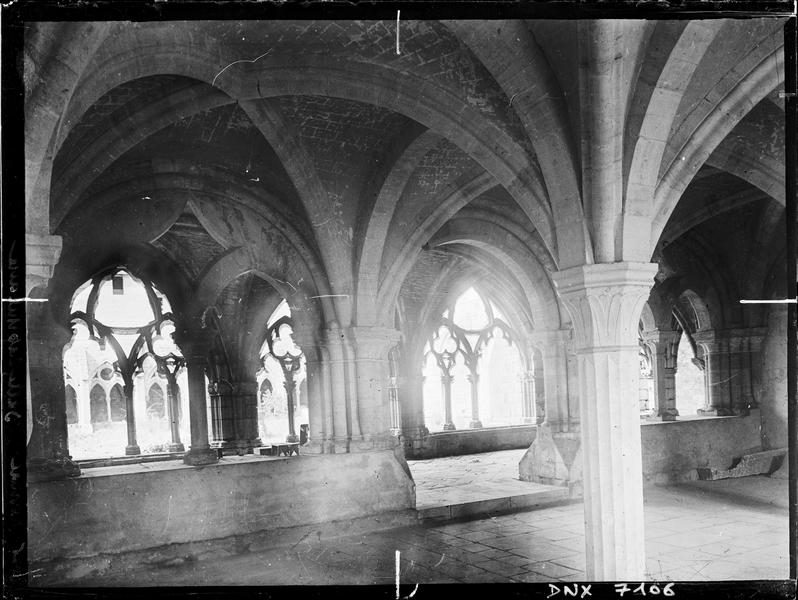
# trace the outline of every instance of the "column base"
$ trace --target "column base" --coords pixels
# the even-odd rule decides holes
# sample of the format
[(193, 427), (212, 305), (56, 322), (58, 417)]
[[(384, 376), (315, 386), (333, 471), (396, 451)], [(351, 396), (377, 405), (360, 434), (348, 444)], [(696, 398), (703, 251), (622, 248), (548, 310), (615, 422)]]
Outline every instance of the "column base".
[(330, 453), (328, 445), (329, 443), (324, 441), (320, 442), (310, 439), (306, 444), (301, 446), (301, 452), (304, 454), (321, 454)]
[(235, 440), (212, 440), (209, 444), (210, 448), (215, 449), (223, 449), (236, 447), (237, 444)]
[(478, 429), (483, 428), (481, 421), (477, 420), (472, 420), (469, 424), (469, 428), (472, 429)]
[(168, 445), (168, 451), (171, 452), (184, 452), (185, 448), (183, 444), (181, 443), (177, 443), (175, 444), (173, 443)]
[(289, 434), (286, 438), (286, 442), (291, 443), (298, 443), (300, 438), (296, 435), (291, 435)]
[(665, 421), (675, 421), (679, 414), (678, 410), (675, 408), (668, 408), (664, 409), (657, 415), (660, 420)]
[(130, 456), (137, 455), (141, 454), (140, 446), (136, 445), (129, 446), (131, 445), (125, 447), (125, 455)]
[(31, 459), (27, 467), (27, 481), (32, 483), (62, 479), (69, 477), (78, 477), (81, 473), (80, 467), (73, 461), (69, 458), (65, 459)]
[(454, 424), (450, 422), (451, 423), (445, 423), (443, 426), (443, 430), (446, 431), (452, 431), (456, 430), (456, 428)]
[(582, 471), (581, 440), (579, 432), (564, 432), (554, 431), (550, 424), (544, 422), (538, 428), (536, 438), (519, 463), (519, 480), (568, 487), (572, 496), (579, 496), (582, 491)]
[(531, 417), (524, 417), (522, 422), (524, 423), (522, 424), (539, 424), (535, 418)]
[(218, 462), (218, 454), (216, 450), (210, 447), (208, 448), (196, 449), (192, 448), (186, 453), (183, 459), (184, 464), (195, 466), (211, 464)]

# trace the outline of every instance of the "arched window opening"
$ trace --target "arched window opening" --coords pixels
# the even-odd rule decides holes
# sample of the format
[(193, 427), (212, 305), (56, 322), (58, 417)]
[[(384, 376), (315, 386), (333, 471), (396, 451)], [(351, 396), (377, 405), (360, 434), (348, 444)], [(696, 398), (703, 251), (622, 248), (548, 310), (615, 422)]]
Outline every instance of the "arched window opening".
[(681, 416), (696, 415), (698, 410), (705, 407), (706, 401), (706, 393), (704, 369), (703, 361), (696, 356), (696, 347), (686, 332), (682, 332), (677, 355), (676, 388), (676, 407)]
[[(76, 422), (67, 421), (70, 454), (77, 460), (180, 450), (181, 427), (186, 437), (188, 424), (181, 424), (181, 396), (179, 389), (183, 365), (182, 355), (172, 340), (173, 318), (167, 298), (148, 281), (135, 277), (124, 268), (120, 267), (93, 278), (75, 292), (71, 305), (72, 338), (64, 351), (65, 379), (68, 373), (75, 394)], [(87, 430), (87, 419), (92, 426)], [(67, 397), (67, 412), (70, 401)]]
[(525, 393), (534, 393), (531, 386), (525, 384), (525, 363), (511, 330), (492, 301), (487, 300), (472, 287), (455, 300), (454, 304), (446, 309), (431, 336), (423, 348), (423, 395), (425, 424), (430, 431), (435, 431), (516, 425), (534, 421), (534, 415), (525, 414), (534, 410), (534, 399), (525, 398)]
[(95, 384), (92, 388), (90, 394), (90, 416), (92, 425), (107, 423), (108, 419), (108, 408), (106, 394), (105, 390), (99, 384)]
[(644, 418), (650, 417), (656, 414), (657, 410), (655, 391), (656, 384), (654, 376), (653, 354), (651, 346), (646, 343), (642, 337), (641, 331), (639, 331), (638, 339), (639, 343), (639, 391), (638, 395), (640, 416)]
[(260, 351), (261, 367), (257, 374), (259, 388), (258, 416), (259, 436), (264, 443), (298, 442), (300, 427), (308, 422), (308, 401), (303, 397), (307, 388), (303, 384), (306, 378), (305, 358), (302, 349), (293, 341), (293, 321), (288, 303), (284, 299), (268, 319), (265, 339)]
[(67, 424), (75, 424), (78, 422), (77, 405), (77, 393), (71, 385), (67, 384), (65, 389), (66, 397), (66, 414)]
[(165, 415), (164, 394), (161, 386), (157, 384), (153, 384), (149, 389), (146, 404), (146, 415), (149, 420), (159, 420), (163, 419)]
[(126, 409), (123, 389), (119, 384), (115, 384), (110, 391), (110, 420), (114, 422), (122, 422), (126, 421)]

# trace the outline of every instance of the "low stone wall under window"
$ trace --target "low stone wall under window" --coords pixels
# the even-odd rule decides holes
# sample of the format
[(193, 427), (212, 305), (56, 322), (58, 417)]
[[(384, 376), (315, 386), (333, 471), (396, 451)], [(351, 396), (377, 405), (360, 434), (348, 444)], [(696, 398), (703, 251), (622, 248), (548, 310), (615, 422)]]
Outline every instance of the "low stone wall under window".
[(752, 410), (749, 416), (712, 417), (704, 418), (680, 418), (676, 421), (644, 423), (641, 428), (644, 483), (668, 483), (698, 479), (697, 467), (729, 468), (733, 459), (761, 449), (760, 428), (761, 424), (759, 410)]
[(178, 462), (167, 462), (88, 469), (77, 478), (29, 484), (28, 492), (28, 547), (30, 562), (90, 557), (104, 553), (117, 554), (161, 546), (244, 535), (267, 530), (366, 517), (370, 515), (411, 514), (415, 504), (415, 485), (392, 450), (346, 454), (304, 455), (290, 458), (232, 457), (210, 466), (190, 467)]

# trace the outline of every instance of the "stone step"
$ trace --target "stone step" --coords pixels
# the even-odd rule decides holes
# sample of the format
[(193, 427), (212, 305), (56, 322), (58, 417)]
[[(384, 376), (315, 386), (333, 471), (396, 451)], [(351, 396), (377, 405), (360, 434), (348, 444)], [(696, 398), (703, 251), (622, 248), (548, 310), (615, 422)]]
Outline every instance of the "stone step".
[(753, 475), (770, 474), (779, 469), (786, 455), (787, 449), (784, 448), (748, 454), (734, 461), (730, 469), (697, 468), (699, 480), (714, 480), (749, 476)]
[(462, 496), (456, 499), (442, 499), (417, 504), (416, 509), (420, 520), (426, 522), (441, 522), (451, 520), (486, 516), (516, 511), (535, 509), (561, 503), (569, 499), (568, 488), (523, 482), (517, 482), (523, 485), (535, 486), (529, 491), (502, 495), (486, 493), (465, 489), (456, 491), (454, 495)]

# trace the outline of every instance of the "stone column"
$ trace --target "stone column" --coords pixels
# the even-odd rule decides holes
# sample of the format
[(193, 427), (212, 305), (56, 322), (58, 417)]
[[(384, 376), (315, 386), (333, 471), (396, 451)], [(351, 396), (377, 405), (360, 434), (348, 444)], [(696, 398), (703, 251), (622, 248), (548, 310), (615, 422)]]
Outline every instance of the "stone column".
[(467, 376), (470, 386), (472, 416), (469, 424), (469, 428), (474, 429), (483, 428), (479, 415), (478, 380), (479, 382), (478, 375), (475, 368), (470, 370)]
[(208, 385), (212, 438), (210, 442), (210, 446), (217, 449), (221, 449), (234, 446), (235, 436), (234, 424), (236, 419), (235, 408), (232, 398), (232, 390), (228, 384), (224, 382), (211, 381)]
[(342, 357), (343, 361), (342, 366), (344, 373), (344, 383), (346, 391), (345, 397), (347, 402), (349, 434), (349, 445), (351, 450), (352, 442), (362, 442), (364, 439), (360, 423), (360, 411), (358, 405), (358, 379), (356, 365), (356, 356), (351, 338), (351, 333), (341, 330), (336, 340), (340, 343), (343, 352)]
[(375, 327), (353, 327), (349, 330), (355, 354), (357, 405), (362, 441), (357, 443), (357, 449), (361, 450), (391, 448), (396, 445), (396, 439), (390, 432), (388, 385), (389, 381), (389, 372), (388, 357), (390, 350), (400, 341), (400, 332), (394, 329)]
[(731, 412), (738, 415), (748, 415), (750, 410), (758, 408), (758, 403), (754, 395), (753, 376), (754, 365), (757, 361), (762, 340), (764, 336), (764, 328), (743, 328), (727, 330), (726, 333), (729, 355), (730, 372)]
[(303, 447), (303, 453), (321, 453), (325, 451), (325, 444), (329, 441), (328, 418), (326, 417), (327, 401), (324, 383), (323, 367), (321, 362), (306, 351), (305, 355), (308, 396), (308, 416), (309, 422), (308, 441)]
[(235, 427), (237, 448), (246, 452), (250, 451), (255, 447), (261, 445), (258, 432), (257, 398), (258, 392), (258, 381), (254, 380), (238, 381), (233, 383), (235, 391), (234, 400), (236, 407), (236, 418)]
[[(42, 481), (80, 475), (80, 468), (72, 461), (68, 451), (65, 390), (62, 356), (63, 348), (71, 338), (70, 329), (52, 319), (49, 302), (28, 302), (26, 311), (27, 331), (27, 347), (29, 411), (32, 422), (32, 430), (27, 449), (29, 481)], [(9, 316), (15, 310), (25, 310), (25, 306), (20, 303), (9, 304)], [(7, 351), (12, 351), (13, 345), (9, 343)]]
[(212, 448), (234, 448), (240, 453), (244, 453), (261, 444), (258, 434), (257, 425), (257, 397), (258, 389), (256, 381), (238, 381), (228, 382), (211, 382), (209, 386), (213, 439), (210, 444)]
[[(13, 331), (12, 324), (25, 313), (26, 332), (11, 333), (6, 342), (6, 350), (10, 360), (14, 359), (13, 353), (22, 351), (22, 345), (16, 342), (26, 335), (27, 351), (27, 406), (31, 427), (27, 448), (28, 482), (51, 480), (80, 474), (80, 469), (71, 459), (68, 450), (63, 359), (63, 349), (72, 336), (68, 323), (59, 323), (52, 313), (46, 290), (61, 251), (61, 238), (57, 236), (26, 234), (25, 295), (32, 298), (41, 298), (43, 302), (8, 302), (6, 308), (6, 316), (9, 330)], [(23, 383), (10, 379), (7, 383), (9, 398), (6, 403), (9, 409), (5, 416), (8, 423), (17, 414), (13, 409), (14, 403), (21, 400), (10, 399), (13, 390), (24, 389)], [(9, 288), (17, 282), (9, 281)]]
[(448, 374), (441, 374), (441, 381), (444, 403), (444, 411), (445, 415), (443, 429), (445, 431), (450, 431), (456, 429), (452, 419), (451, 396), (451, 388), (454, 377)]
[(207, 365), (207, 357), (212, 345), (215, 333), (208, 329), (191, 329), (185, 328), (176, 331), (173, 335), (175, 342), (182, 351), (186, 364), (189, 399), (189, 413), (191, 437), (190, 450), (184, 455), (184, 463), (191, 465), (201, 465), (214, 463), (218, 460), (216, 451), (210, 447), (208, 439), (208, 426), (206, 404), (205, 370)]
[(414, 345), (407, 344), (401, 355), (397, 387), (401, 412), (402, 437), (406, 455), (410, 458), (423, 448), (426, 435), (426, 431), (424, 423), (423, 396), (424, 377), (422, 373), (421, 349)]
[(167, 379), (167, 414), (170, 422), (171, 442), (169, 445), (169, 452), (181, 452), (185, 451), (184, 446), (180, 439), (179, 424), (179, 405), (180, 401), (179, 394), (179, 388), (177, 382), (177, 372), (181, 366), (177, 365), (172, 371), (168, 367), (164, 367), (164, 371)]
[(704, 369), (706, 390), (705, 396), (706, 400), (706, 407), (698, 410), (698, 414), (708, 416), (727, 416), (733, 414), (731, 406), (731, 386), (730, 382), (728, 340), (722, 331), (699, 331), (694, 336), (694, 340), (703, 352)]
[(586, 541), (586, 579), (591, 580), (633, 581), (643, 578), (645, 570), (641, 437), (638, 407), (639, 347), (637, 331), (642, 308), (649, 295), (657, 269), (657, 264), (623, 262), (576, 267), (552, 274), (558, 292), (573, 321), (580, 383), (580, 414)]
[(745, 393), (750, 393), (750, 409), (759, 409), (759, 400), (758, 398), (761, 380), (761, 357), (762, 345), (766, 335), (767, 327), (749, 329), (749, 335), (747, 341), (747, 363), (748, 365), (747, 376), (744, 380), (744, 386)]
[(127, 433), (128, 442), (125, 451), (125, 455), (137, 455), (141, 454), (140, 448), (137, 442), (136, 422), (135, 415), (133, 374), (123, 374), (124, 383), (123, 390), (125, 400)]
[(296, 399), (298, 395), (297, 388), (293, 372), (283, 370), (284, 376), (284, 387), (286, 392), (287, 412), (289, 433), (286, 437), (286, 441), (290, 443), (297, 443), (299, 439), (296, 433), (295, 420)]
[(531, 349), (533, 381), (532, 386), (534, 409), (534, 422), (539, 425), (544, 422), (546, 413), (545, 396), (545, 377), (543, 363), (543, 358), (539, 348), (533, 346)]
[(536, 401), (536, 391), (534, 370), (525, 369), (522, 382), (522, 416), (524, 424), (530, 424), (535, 423), (535, 414), (534, 405)]
[[(526, 481), (568, 487), (572, 496), (581, 494), (582, 466), (580, 446), (579, 421), (577, 417), (578, 405), (575, 386), (570, 383), (576, 380), (570, 372), (569, 361), (573, 353), (572, 344), (572, 331), (567, 329), (533, 332), (531, 343), (534, 352), (539, 353), (542, 366), (542, 377), (536, 377), (535, 386), (542, 393), (544, 405), (542, 422), (539, 422), (536, 437), (519, 464), (519, 479)], [(535, 364), (536, 371), (540, 365)]]
[(341, 331), (336, 327), (327, 330), (326, 334), (327, 342), (326, 347), (329, 354), (328, 364), (329, 368), (331, 392), (330, 396), (333, 421), (333, 427), (332, 448), (334, 452), (349, 452), (350, 431), (349, 427), (350, 419), (350, 409), (347, 393), (343, 348), (340, 342)]
[(294, 342), (303, 350), (306, 371), (308, 412), (309, 424), (308, 440), (301, 451), (306, 454), (315, 454), (331, 452), (332, 422), (332, 416), (329, 399), (329, 365), (325, 363), (325, 358), (330, 356), (319, 339), (315, 331), (307, 328), (294, 328), (293, 333)]
[(532, 344), (540, 350), (543, 366), (543, 381), (535, 381), (536, 387), (542, 387), (545, 400), (545, 421), (555, 431), (569, 431), (578, 420), (576, 413), (579, 407), (574, 405), (574, 394), (570, 392), (568, 378), (568, 343), (572, 334), (570, 329), (534, 331), (532, 338)]
[(643, 331), (643, 341), (651, 348), (652, 362), (652, 371), (655, 384), (656, 416), (663, 421), (674, 421), (679, 414), (676, 406), (676, 391), (675, 380), (677, 369), (677, 357), (678, 347), (681, 337), (681, 332), (670, 330)]

